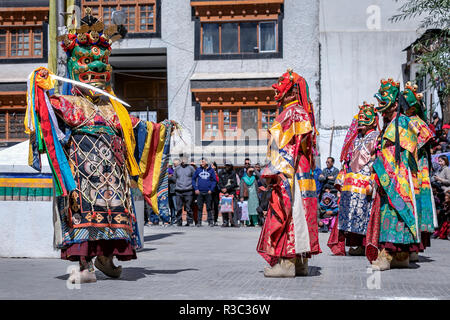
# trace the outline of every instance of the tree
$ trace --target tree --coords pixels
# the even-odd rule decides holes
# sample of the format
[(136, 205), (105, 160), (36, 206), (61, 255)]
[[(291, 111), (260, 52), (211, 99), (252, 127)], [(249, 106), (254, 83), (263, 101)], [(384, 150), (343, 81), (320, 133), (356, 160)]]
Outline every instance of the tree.
[[(397, 22), (403, 20), (414, 18), (422, 18), (418, 30), (420, 32), (427, 30), (426, 34), (420, 38), (413, 44), (412, 49), (416, 63), (420, 64), (419, 77), (429, 76), (431, 80), (430, 85), (437, 89), (438, 94), (444, 117), (449, 117), (450, 79), (449, 68), (450, 70), (450, 43), (449, 39), (450, 17), (450, 0), (406, 0), (399, 8), (400, 13), (395, 15), (390, 18), (390, 22)], [(396, 3), (400, 0), (394, 0)]]

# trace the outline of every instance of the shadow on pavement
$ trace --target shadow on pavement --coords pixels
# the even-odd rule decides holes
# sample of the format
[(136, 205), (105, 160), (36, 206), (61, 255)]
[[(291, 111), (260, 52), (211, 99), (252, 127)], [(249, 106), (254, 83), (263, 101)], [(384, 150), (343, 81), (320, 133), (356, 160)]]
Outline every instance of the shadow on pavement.
[[(105, 275), (100, 271), (96, 270), (97, 281), (109, 280), (122, 281), (136, 281), (145, 278), (149, 276), (160, 274), (169, 274), (169, 275), (187, 271), (198, 271), (198, 269), (190, 268), (184, 269), (162, 270), (155, 270), (138, 267), (124, 267), (121, 276), (119, 279), (110, 278)], [(68, 274), (55, 277), (55, 279), (66, 280), (70, 277)]]
[(156, 248), (144, 248), (139, 250), (138, 249), (137, 254), (145, 252), (150, 251), (156, 250)]
[(435, 261), (435, 260), (428, 258), (430, 257), (424, 256), (419, 255), (419, 261), (417, 262), (422, 263), (431, 262)]
[(410, 269), (416, 269), (420, 268), (420, 263), (424, 263), (436, 261), (428, 257), (419, 255), (419, 261), (415, 262), (410, 262)]
[(165, 274), (169, 275), (176, 274), (187, 271), (198, 271), (198, 269), (190, 268), (183, 269), (161, 270), (155, 270), (138, 267), (130, 267), (128, 268), (124, 268), (122, 272), (121, 278), (117, 279), (110, 278), (105, 276), (100, 272), (96, 271), (97, 279), (100, 280), (107, 280), (136, 281), (145, 278), (149, 276), (160, 274)]
[(321, 274), (320, 270), (322, 269), (321, 267), (311, 266), (308, 267), (309, 271), (308, 269), (309, 276), (320, 276)]
[(184, 234), (184, 232), (172, 232), (170, 233), (166, 233), (158, 234), (147, 236), (144, 237), (144, 242), (154, 241), (157, 240), (161, 239), (175, 235), (182, 234)]

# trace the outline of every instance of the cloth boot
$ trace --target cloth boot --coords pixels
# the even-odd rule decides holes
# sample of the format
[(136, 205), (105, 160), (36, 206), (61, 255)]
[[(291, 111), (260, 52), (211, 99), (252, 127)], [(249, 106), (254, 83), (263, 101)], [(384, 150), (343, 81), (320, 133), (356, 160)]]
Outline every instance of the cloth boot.
[(391, 264), (391, 268), (408, 268), (409, 266), (409, 253), (407, 252), (399, 252), (394, 255)]
[(295, 275), (298, 276), (308, 276), (308, 258), (296, 257), (295, 266)]
[(94, 263), (95, 267), (105, 274), (106, 275), (113, 278), (119, 278), (121, 274), (122, 270), (121, 266), (116, 267), (113, 263), (113, 258), (112, 256), (108, 257), (102, 256), (97, 256)]
[(376, 260), (372, 262), (372, 269), (382, 271), (389, 270), (391, 266), (391, 262), (393, 259), (393, 258), (384, 248), (381, 252), (380, 251)]
[(365, 254), (365, 248), (363, 246), (359, 246), (355, 248), (350, 248), (348, 252), (350, 256), (364, 256)]
[(295, 262), (296, 258), (287, 259), (281, 258), (277, 264), (270, 268), (271, 267), (266, 267), (264, 270), (264, 276), (267, 277), (295, 277), (296, 270), (295, 266)]

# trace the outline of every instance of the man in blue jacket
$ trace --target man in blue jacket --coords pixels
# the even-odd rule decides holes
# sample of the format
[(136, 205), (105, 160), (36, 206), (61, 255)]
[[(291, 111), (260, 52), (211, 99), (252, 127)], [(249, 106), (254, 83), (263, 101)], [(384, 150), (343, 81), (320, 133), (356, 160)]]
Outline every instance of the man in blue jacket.
[(214, 227), (214, 218), (212, 208), (212, 194), (215, 188), (216, 184), (216, 176), (213, 168), (209, 166), (207, 160), (203, 158), (201, 160), (201, 166), (197, 168), (192, 178), (192, 184), (194, 189), (197, 196), (198, 214), (197, 227), (200, 227), (202, 223), (203, 213), (203, 207), (206, 202), (208, 224), (210, 227)]

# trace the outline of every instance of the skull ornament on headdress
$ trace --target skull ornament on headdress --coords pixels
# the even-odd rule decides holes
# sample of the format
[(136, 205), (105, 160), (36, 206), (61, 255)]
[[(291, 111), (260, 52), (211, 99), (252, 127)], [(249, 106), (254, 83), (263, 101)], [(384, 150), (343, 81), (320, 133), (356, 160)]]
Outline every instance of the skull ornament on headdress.
[(362, 105), (359, 106), (358, 119), (358, 127), (369, 126), (369, 127), (374, 126), (378, 123), (377, 122), (378, 117), (374, 107), (374, 104), (368, 104), (365, 100)]
[(405, 113), (409, 116), (416, 115), (422, 115), (423, 113), (422, 105), (421, 101), (423, 97), (423, 94), (419, 93), (417, 93), (418, 87), (417, 85), (412, 85), (412, 83), (408, 81), (405, 85), (405, 89), (401, 93), (402, 95), (405, 99), (409, 108), (410, 109), (407, 109)]
[(80, 82), (87, 83), (100, 88), (106, 88), (110, 86), (112, 68), (109, 63), (109, 56), (111, 52), (111, 44), (122, 36), (118, 34), (116, 25), (112, 25), (105, 28), (104, 24), (91, 15), (91, 11), (88, 7), (86, 10), (86, 16), (82, 19), (80, 28), (74, 30), (70, 33), (58, 37), (58, 40), (62, 41), (61, 45), (66, 52), (68, 57), (68, 76), (72, 79)]
[(378, 101), (378, 106), (374, 108), (378, 112), (382, 113), (387, 110), (394, 105), (397, 100), (400, 85), (399, 82), (395, 82), (391, 77), (387, 80), (382, 79), (380, 82), (381, 84), (378, 92), (374, 96)]

